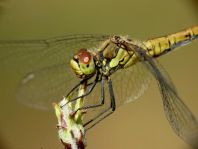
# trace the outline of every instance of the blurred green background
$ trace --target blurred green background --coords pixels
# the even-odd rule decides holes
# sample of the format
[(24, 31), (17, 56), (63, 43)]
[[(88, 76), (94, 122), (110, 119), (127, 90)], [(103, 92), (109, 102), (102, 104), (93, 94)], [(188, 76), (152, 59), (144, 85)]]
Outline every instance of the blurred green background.
[[(129, 35), (136, 39), (143, 40), (172, 33), (193, 25), (198, 24), (198, 4), (197, 0), (163, 0), (165, 1), (153, 0), (148, 1), (142, 0), (100, 0), (96, 1), (90, 0), (14, 0), (0, 0), (0, 39), (37, 39), (76, 33), (99, 33), (125, 35)], [(154, 81), (143, 97), (136, 101), (118, 108), (116, 112), (88, 132), (87, 137), (87, 149), (106, 149), (111, 148), (118, 149), (122, 148), (127, 149), (135, 148), (136, 149), (165, 149), (169, 148), (179, 149), (188, 148), (188, 145), (176, 136), (170, 127), (164, 115), (161, 98), (155, 82)], [(12, 78), (0, 71), (0, 149), (59, 149), (64, 148), (57, 138), (56, 125), (57, 121), (53, 112), (40, 111), (26, 107), (20, 104), (15, 100), (14, 91), (19, 80), (12, 75)], [(170, 75), (177, 88), (180, 95), (189, 108), (198, 116), (198, 96), (197, 91), (198, 77), (198, 63), (197, 59), (198, 51), (198, 42), (195, 42), (159, 59), (159, 60)]]

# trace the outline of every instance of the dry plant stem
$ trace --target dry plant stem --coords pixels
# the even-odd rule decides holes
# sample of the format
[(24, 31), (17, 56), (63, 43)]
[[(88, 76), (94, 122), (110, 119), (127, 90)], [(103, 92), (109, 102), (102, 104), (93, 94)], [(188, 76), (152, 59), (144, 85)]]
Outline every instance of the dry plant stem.
[[(72, 94), (67, 97), (68, 98), (63, 98), (58, 104), (54, 103), (54, 105), (56, 116), (58, 120), (58, 126), (57, 124), (58, 131), (58, 135), (60, 140), (66, 149), (84, 149), (86, 144), (85, 143), (85, 131), (83, 125), (83, 116), (85, 113), (85, 111), (79, 110), (76, 113), (75, 111), (84, 105), (83, 98), (79, 98), (73, 105), (70, 101), (68, 104), (68, 101), (72, 98)], [(80, 86), (78, 92), (78, 96), (82, 96), (85, 92), (85, 86), (84, 84)]]

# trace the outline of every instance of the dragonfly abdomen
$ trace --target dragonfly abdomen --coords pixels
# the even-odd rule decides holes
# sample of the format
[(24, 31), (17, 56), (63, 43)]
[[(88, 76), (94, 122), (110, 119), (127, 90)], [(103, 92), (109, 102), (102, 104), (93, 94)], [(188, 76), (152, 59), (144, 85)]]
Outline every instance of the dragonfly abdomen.
[(195, 39), (198, 39), (198, 26), (194, 26), (194, 27), (189, 28), (180, 32), (175, 33), (167, 36), (157, 38), (148, 40), (144, 42), (144, 44), (149, 52), (150, 55), (154, 57), (157, 57), (167, 53), (167, 52), (171, 51), (176, 48), (182, 46), (183, 46), (191, 42)]

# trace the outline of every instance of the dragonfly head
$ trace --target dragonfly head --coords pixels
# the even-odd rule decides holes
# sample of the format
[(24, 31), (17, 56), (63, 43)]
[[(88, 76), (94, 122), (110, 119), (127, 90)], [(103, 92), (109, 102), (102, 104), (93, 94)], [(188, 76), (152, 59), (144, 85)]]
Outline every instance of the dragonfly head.
[(95, 74), (95, 65), (94, 61), (93, 56), (88, 50), (84, 49), (80, 49), (77, 54), (74, 55), (73, 59), (71, 59), (70, 64), (71, 67), (74, 71), (76, 75), (80, 78), (86, 78), (91, 76)]

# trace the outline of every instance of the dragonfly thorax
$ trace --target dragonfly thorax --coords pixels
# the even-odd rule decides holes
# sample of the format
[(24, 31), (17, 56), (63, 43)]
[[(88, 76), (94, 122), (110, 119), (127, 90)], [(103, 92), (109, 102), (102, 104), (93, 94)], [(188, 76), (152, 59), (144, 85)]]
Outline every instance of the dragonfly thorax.
[[(106, 40), (99, 48), (96, 57), (97, 58), (96, 63), (97, 68), (99, 68), (99, 72), (105, 76), (110, 76), (111, 74), (119, 69), (124, 68), (126, 68), (132, 65), (136, 62), (137, 58), (132, 50), (130, 51), (125, 48), (122, 42), (117, 42), (119, 43), (114, 42), (114, 38), (116, 37), (113, 37), (109, 39), (111, 40)], [(122, 39), (121, 36), (120, 38)]]

